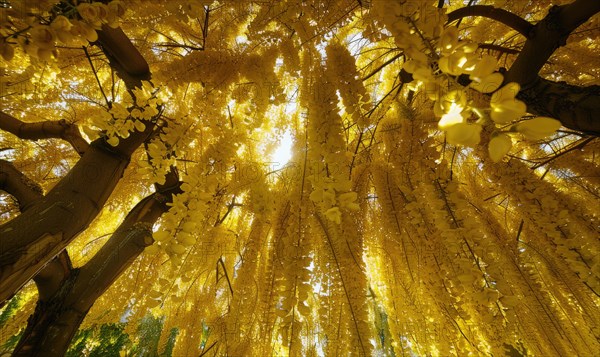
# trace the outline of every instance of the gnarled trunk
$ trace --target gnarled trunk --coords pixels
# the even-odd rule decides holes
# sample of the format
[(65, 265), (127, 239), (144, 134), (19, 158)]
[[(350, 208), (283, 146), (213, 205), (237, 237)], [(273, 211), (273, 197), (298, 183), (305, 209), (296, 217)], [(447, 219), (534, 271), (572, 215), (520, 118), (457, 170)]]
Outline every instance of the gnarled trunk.
[(167, 203), (171, 202), (173, 194), (181, 192), (177, 176), (173, 173), (175, 184), (159, 191), (143, 199), (131, 210), (125, 219), (107, 242), (91, 260), (79, 269), (71, 269), (67, 277), (62, 281), (54, 294), (47, 300), (38, 302), (35, 312), (30, 318), (26, 329), (13, 353), (14, 356), (64, 356), (70, 342), (87, 313), (94, 303), (113, 283), (118, 277), (143, 251), (145, 247), (153, 243), (151, 236), (151, 228), (154, 223), (168, 208)]
[[(111, 147), (103, 139), (99, 139), (90, 145), (72, 170), (43, 198), (36, 202), (24, 213), (0, 227), (0, 304), (2, 304), (16, 292), (48, 262), (56, 256), (82, 231), (89, 225), (99, 212), (121, 178), (133, 152), (146, 140), (153, 129), (154, 125), (147, 125), (144, 132), (134, 132), (116, 147)], [(120, 29), (110, 29), (106, 26), (99, 34), (101, 45), (128, 86), (138, 85), (140, 80), (151, 78), (146, 61)]]

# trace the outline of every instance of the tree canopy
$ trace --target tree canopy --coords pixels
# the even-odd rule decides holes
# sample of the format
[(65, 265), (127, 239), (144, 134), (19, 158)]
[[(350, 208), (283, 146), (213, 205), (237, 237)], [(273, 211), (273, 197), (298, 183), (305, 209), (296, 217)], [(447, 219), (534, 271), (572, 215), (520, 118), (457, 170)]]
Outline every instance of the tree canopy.
[(142, 1), (138, 0), (3, 0), (0, 9), (0, 351), (22, 356), (103, 355), (243, 356), (434, 355), (587, 356), (600, 349), (600, 81), (599, 2), (595, 0), (492, 1), (350, 0), (221, 1), (203, 0)]

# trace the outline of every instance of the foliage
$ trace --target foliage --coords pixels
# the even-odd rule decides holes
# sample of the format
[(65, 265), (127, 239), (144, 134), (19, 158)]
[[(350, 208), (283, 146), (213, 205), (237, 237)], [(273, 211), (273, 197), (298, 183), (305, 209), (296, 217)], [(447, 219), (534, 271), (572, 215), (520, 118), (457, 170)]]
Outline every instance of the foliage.
[[(448, 14), (465, 5), (457, 0), (438, 8), (438, 1), (262, 1), (248, 2), (191, 0), (156, 2), (129, 1), (101, 2), (10, 1), (12, 8), (0, 9), (1, 109), (27, 123), (63, 119), (78, 126), (87, 141), (100, 138), (115, 147), (134, 133), (156, 124), (156, 134), (134, 153), (129, 166), (97, 219), (66, 248), (75, 267), (89, 262), (135, 204), (164, 183), (173, 165), (178, 168), (182, 191), (172, 197), (168, 211), (153, 225), (153, 242), (96, 301), (72, 343), (69, 355), (311, 355), (581, 355), (600, 349), (600, 222), (599, 139), (560, 126), (559, 118), (529, 115), (517, 82), (505, 83), (505, 73), (523, 46), (519, 31), (489, 18), (467, 17), (448, 23)], [(0, 130), (0, 155), (49, 192), (80, 159), (62, 140), (30, 141)], [(539, 75), (580, 86), (598, 84), (597, 15), (569, 38), (568, 50), (558, 50)], [(149, 64), (153, 77), (134, 89), (118, 77), (122, 71), (93, 44), (103, 26), (121, 27)], [(13, 342), (35, 305), (34, 287), (29, 285), (0, 312), (1, 343)], [(546, 16), (551, 2), (482, 1), (477, 2), (504, 8), (534, 23)], [(8, 221), (18, 214), (1, 196), (2, 219)]]

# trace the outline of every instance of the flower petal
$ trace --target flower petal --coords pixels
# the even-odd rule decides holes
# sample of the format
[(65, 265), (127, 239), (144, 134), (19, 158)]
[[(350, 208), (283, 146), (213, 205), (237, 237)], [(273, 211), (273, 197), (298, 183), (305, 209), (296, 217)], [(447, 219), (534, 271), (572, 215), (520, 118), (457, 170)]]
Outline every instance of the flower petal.
[(488, 151), (491, 159), (495, 162), (499, 161), (509, 152), (512, 147), (512, 140), (510, 136), (506, 134), (502, 133), (501, 134), (494, 136), (490, 141), (488, 145)]
[(561, 123), (557, 120), (552, 118), (546, 117), (539, 117), (519, 123), (515, 126), (516, 130), (522, 134), (526, 139), (531, 140), (540, 140), (545, 138), (553, 134), (557, 130), (561, 127)]
[(446, 132), (446, 136), (448, 143), (458, 145), (474, 146), (478, 144), (480, 140), (480, 134), (482, 130), (482, 126), (478, 124), (459, 123), (454, 125), (447, 128)]

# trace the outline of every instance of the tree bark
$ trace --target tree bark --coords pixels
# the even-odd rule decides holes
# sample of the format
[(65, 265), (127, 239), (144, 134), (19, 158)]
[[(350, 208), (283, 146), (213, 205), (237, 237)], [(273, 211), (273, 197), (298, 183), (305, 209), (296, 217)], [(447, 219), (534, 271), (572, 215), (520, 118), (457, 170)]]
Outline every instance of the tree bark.
[(517, 98), (524, 101), (527, 105), (527, 111), (532, 114), (551, 117), (558, 119), (564, 127), (583, 132), (590, 135), (596, 136), (600, 136), (600, 117), (598, 117), (600, 110), (600, 86), (597, 85), (585, 87), (581, 87), (568, 84), (564, 82), (554, 82), (539, 77), (533, 83), (520, 91)]
[(493, 19), (506, 25), (517, 31), (524, 36), (528, 37), (533, 25), (523, 18), (508, 11), (489, 5), (473, 5), (460, 8), (449, 13), (447, 22), (449, 23), (466, 17), (478, 16)]
[[(93, 142), (72, 170), (43, 198), (36, 202), (24, 213), (0, 227), (0, 305), (15, 293), (47, 263), (59, 254), (71, 241), (74, 237), (86, 228), (99, 212), (117, 184), (129, 162), (132, 153), (146, 140), (153, 130), (154, 125), (147, 125), (145, 132), (133, 132), (129, 138), (122, 140), (118, 146), (113, 148), (102, 139)], [(108, 32), (98, 31), (102, 34), (101, 45), (105, 48), (115, 49), (109, 55), (119, 63), (133, 63), (127, 69), (134, 71), (131, 76), (149, 78), (151, 73), (141, 73), (149, 67), (140, 65), (141, 55), (120, 29), (112, 29)], [(126, 82), (127, 85), (139, 82)]]
[[(102, 48), (105, 55), (108, 59), (110, 64), (115, 70), (118, 75), (124, 82), (129, 91), (135, 87), (140, 87), (143, 80), (148, 81), (152, 78), (148, 63), (137, 49), (133, 45), (129, 39), (120, 28), (114, 29), (108, 26), (104, 25), (102, 31), (98, 31), (98, 39), (97, 44)], [(125, 56), (122, 54), (128, 54)]]
[(553, 117), (559, 120), (564, 127), (596, 136), (600, 136), (600, 118), (596, 117), (600, 110), (600, 91), (598, 86), (581, 87), (567, 84), (563, 82), (556, 82), (541, 78), (538, 74), (553, 53), (560, 47), (565, 45), (568, 37), (574, 30), (600, 11), (600, 0), (577, 0), (572, 3), (560, 6), (554, 6), (546, 17), (535, 26), (518, 16), (504, 10), (485, 5), (478, 5), (461, 8), (448, 14), (448, 23), (469, 16), (480, 16), (490, 18), (503, 23), (516, 30), (527, 38), (525, 43), (511, 67), (504, 75), (504, 83), (517, 82), (522, 88), (517, 97), (525, 102), (529, 112), (536, 115)]
[(31, 123), (26, 123), (19, 120), (10, 115), (0, 111), (0, 129), (4, 130), (13, 134), (22, 139), (39, 140), (37, 139), (58, 138), (63, 139), (69, 142), (79, 155), (83, 155), (89, 144), (82, 138), (76, 125), (68, 123), (64, 119), (57, 121), (50, 120), (46, 121)]
[(566, 5), (553, 7), (545, 18), (534, 26), (519, 55), (509, 70), (505, 75), (505, 83), (516, 82), (520, 84), (522, 88), (526, 88), (531, 85), (536, 81), (539, 72), (550, 57), (559, 47), (564, 46), (569, 35), (578, 27), (587, 21), (600, 10), (600, 1), (596, 0), (577, 0), (574, 2)]
[(135, 206), (109, 240), (91, 260), (79, 269), (73, 269), (67, 279), (63, 281), (52, 297), (46, 301), (40, 300), (19, 343), (13, 352), (13, 356), (64, 356), (73, 337), (87, 313), (94, 303), (112, 284), (125, 269), (141, 254), (145, 247), (153, 243), (151, 236), (151, 228), (154, 223), (168, 208), (167, 203), (172, 202), (172, 195), (180, 192), (180, 181), (169, 187), (164, 187), (159, 191), (145, 198)]
[(22, 212), (24, 210), (42, 197), (42, 188), (22, 173), (11, 163), (5, 160), (0, 159), (0, 190), (5, 191), (14, 197), (19, 203), (19, 207)]
[(571, 4), (553, 7), (547, 16), (534, 27), (523, 48), (513, 64), (504, 77), (504, 83), (515, 82), (520, 83), (521, 89), (518, 98), (525, 102), (530, 113), (538, 115), (548, 116), (558, 119), (564, 127), (597, 136), (600, 136), (600, 120), (597, 116), (600, 111), (600, 91), (598, 86), (580, 87), (560, 82), (549, 81), (538, 76), (539, 72), (550, 57), (559, 47), (565, 45), (568, 37), (574, 30), (600, 11), (600, 0), (577, 0)]

